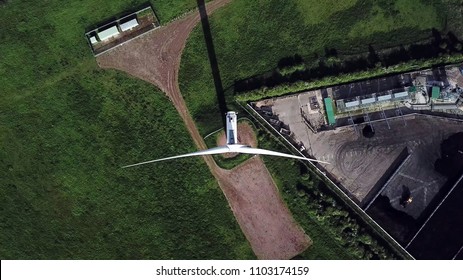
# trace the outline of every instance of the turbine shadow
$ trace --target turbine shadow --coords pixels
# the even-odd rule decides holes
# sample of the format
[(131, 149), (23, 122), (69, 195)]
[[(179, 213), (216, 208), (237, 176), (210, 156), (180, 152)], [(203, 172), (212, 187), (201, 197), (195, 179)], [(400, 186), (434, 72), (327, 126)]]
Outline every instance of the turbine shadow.
[(198, 9), (200, 15), (203, 32), (208, 54), (210, 64), (215, 88), (220, 111), (223, 125), (224, 129), (226, 125), (225, 115), (228, 111), (223, 87), (222, 83), (216, 55), (209, 23), (208, 17), (204, 0), (197, 0)]

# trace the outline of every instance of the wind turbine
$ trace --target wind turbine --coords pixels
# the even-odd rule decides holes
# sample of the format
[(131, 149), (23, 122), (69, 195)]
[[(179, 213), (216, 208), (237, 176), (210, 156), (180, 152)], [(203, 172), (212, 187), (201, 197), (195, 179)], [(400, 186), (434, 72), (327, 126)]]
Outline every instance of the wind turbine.
[(164, 158), (152, 160), (124, 166), (121, 168), (126, 168), (162, 161), (175, 159), (187, 157), (209, 155), (229, 153), (238, 153), (249, 154), (266, 155), (283, 157), (296, 159), (322, 163), (329, 164), (328, 162), (320, 161), (303, 157), (262, 149), (255, 148), (245, 145), (239, 144), (237, 140), (238, 139), (237, 122), (237, 116), (236, 112), (230, 111), (226, 113), (226, 130), (227, 142), (226, 146), (222, 146), (200, 151), (196, 152)]

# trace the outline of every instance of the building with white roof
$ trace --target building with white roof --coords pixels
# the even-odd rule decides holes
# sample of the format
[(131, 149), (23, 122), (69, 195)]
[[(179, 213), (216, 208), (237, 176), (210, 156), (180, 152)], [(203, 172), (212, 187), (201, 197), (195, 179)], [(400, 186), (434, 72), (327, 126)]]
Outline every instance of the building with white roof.
[(132, 19), (126, 22), (120, 24), (120, 28), (122, 32), (132, 29), (139, 25), (137, 19), (135, 18)]
[(96, 37), (96, 35), (92, 36), (91, 35), (90, 40), (91, 44), (95, 44), (99, 42), (98, 41)]
[(114, 25), (100, 31), (98, 31), (98, 35), (101, 41), (104, 41), (119, 34), (120, 33), (117, 27), (117, 25)]

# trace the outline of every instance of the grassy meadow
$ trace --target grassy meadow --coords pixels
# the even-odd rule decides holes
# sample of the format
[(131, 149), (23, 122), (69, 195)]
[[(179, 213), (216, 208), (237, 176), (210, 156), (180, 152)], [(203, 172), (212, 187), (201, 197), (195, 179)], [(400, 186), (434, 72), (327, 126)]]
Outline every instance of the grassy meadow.
[[(84, 37), (86, 28), (143, 2), (139, 1), (72, 0), (68, 1), (49, 0), (45, 1), (10, 1), (0, 6), (0, 135), (0, 258), (5, 259), (226, 259), (256, 258), (235, 220), (223, 195), (204, 162), (198, 158), (186, 159), (180, 163), (171, 162), (129, 169), (120, 169), (123, 165), (174, 154), (196, 150), (176, 111), (164, 94), (151, 85), (134, 79), (116, 71), (99, 69)], [(161, 21), (166, 22), (196, 6), (195, 0), (159, 0), (152, 2)]]

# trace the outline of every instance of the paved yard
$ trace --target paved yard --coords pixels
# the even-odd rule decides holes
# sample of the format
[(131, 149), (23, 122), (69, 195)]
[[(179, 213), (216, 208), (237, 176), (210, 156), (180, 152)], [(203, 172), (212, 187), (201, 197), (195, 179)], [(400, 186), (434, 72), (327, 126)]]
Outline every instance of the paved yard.
[[(434, 117), (419, 115), (412, 115), (389, 120), (390, 129), (385, 121), (374, 123), (375, 135), (371, 138), (364, 137), (361, 132), (364, 124), (358, 125), (358, 132), (351, 127), (339, 128), (314, 134), (304, 122), (300, 113), (301, 100), (309, 99), (304, 94), (266, 101), (266, 105), (271, 105), (274, 113), (282, 122), (289, 126), (296, 140), (302, 142), (312, 156), (318, 159), (331, 162), (326, 168), (361, 205), (366, 206), (368, 202), (366, 198), (370, 199), (374, 197), (376, 192), (380, 190), (389, 178), (382, 176), (387, 172), (393, 173), (390, 169), (392, 164), (393, 172), (403, 162), (400, 168), (382, 191), (391, 201), (393, 207), (416, 218), (419, 216), (445, 182), (446, 178), (434, 171), (434, 163), (440, 156), (440, 143), (452, 134), (463, 131), (463, 123)], [(404, 207), (399, 201), (404, 192), (404, 187), (409, 191), (413, 201)], [(406, 147), (410, 155), (405, 162), (402, 152)], [(380, 186), (375, 185), (380, 180)], [(373, 196), (367, 196), (371, 191)]]

